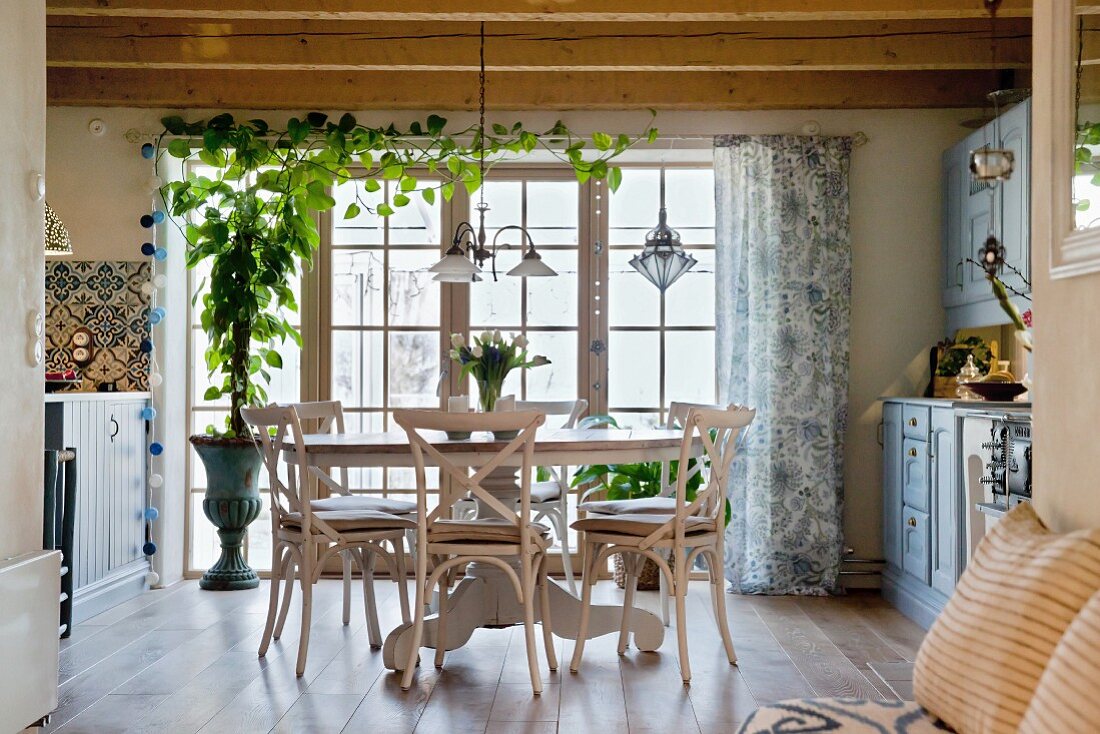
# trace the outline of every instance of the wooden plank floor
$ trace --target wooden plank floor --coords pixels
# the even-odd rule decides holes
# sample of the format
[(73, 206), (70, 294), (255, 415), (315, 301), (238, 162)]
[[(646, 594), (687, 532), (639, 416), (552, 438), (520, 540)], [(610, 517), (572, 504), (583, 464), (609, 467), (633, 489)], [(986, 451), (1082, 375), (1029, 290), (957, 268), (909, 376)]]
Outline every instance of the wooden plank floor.
[[(694, 681), (689, 688), (680, 684), (674, 632), (670, 628), (660, 652), (616, 654), (614, 634), (589, 642), (580, 674), (567, 672), (573, 643), (560, 640), (561, 672), (552, 675), (540, 661), (546, 687), (541, 699), (531, 696), (521, 629), (478, 630), (468, 646), (448, 654), (443, 671), (422, 667), (412, 690), (403, 694), (394, 675), (383, 669), (381, 653), (369, 648), (360, 593), (353, 593), (352, 624), (341, 625), (340, 582), (325, 580), (317, 588), (307, 675), (294, 677), (298, 622), (297, 608), (291, 610), (284, 639), (274, 644), (264, 660), (255, 656), (267, 606), (267, 584), (249, 592), (202, 592), (193, 581), (145, 594), (77, 626), (62, 648), (60, 705), (49, 728), (66, 734), (126, 732), (371, 732), (375, 734), (446, 731), (542, 734), (554, 732), (616, 734), (652, 732), (706, 733), (733, 731), (756, 706), (789, 697), (844, 696), (890, 699), (907, 687), (893, 680), (889, 685), (868, 666), (898, 672), (912, 661), (923, 632), (871, 592), (836, 598), (755, 597), (727, 596), (729, 618), (740, 666), (727, 665), (713, 619), (706, 583), (694, 584), (689, 600), (689, 642)], [(377, 582), (382, 628), (389, 630), (400, 620), (393, 583)], [(598, 586), (596, 600), (615, 603), (622, 595), (610, 582)], [(656, 594), (641, 592), (639, 605), (656, 610)]]

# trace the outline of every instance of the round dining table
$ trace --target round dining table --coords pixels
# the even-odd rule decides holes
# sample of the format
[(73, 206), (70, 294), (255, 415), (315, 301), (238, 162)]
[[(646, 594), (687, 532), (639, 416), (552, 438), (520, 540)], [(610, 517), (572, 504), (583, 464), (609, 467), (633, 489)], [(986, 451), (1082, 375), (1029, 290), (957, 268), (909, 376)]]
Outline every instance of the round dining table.
[[(664, 429), (617, 430), (618, 429), (547, 429), (538, 431), (534, 451), (535, 466), (571, 466), (677, 460), (684, 432)], [(463, 647), (478, 627), (499, 628), (523, 623), (523, 612), (508, 577), (499, 568), (486, 564), (472, 562), (448, 597), (447, 650)], [(303, 437), (307, 464), (325, 470), (340, 467), (413, 467), (413, 459), (407, 436), (402, 432), (380, 433), (308, 434)], [(481, 467), (505, 448), (508, 442), (496, 440), (488, 433), (475, 433), (467, 440), (449, 440), (444, 433), (424, 432), (423, 436), (455, 465)], [(554, 635), (568, 639), (578, 639), (581, 600), (551, 580), (551, 622)], [(515, 501), (519, 496), (516, 467), (522, 462), (522, 452), (517, 452), (486, 477), (481, 486), (502, 502)], [(659, 617), (645, 610), (635, 609), (631, 615), (631, 626), (636, 646), (643, 651), (655, 651), (663, 642), (664, 628)], [(406, 660), (412, 636), (411, 624), (402, 624), (388, 634), (383, 647), (384, 665), (395, 670)], [(622, 606), (592, 605), (588, 631), (589, 639), (620, 630)], [(426, 617), (422, 645), (434, 649), (438, 643), (436, 615)], [(494, 517), (495, 513), (478, 502), (478, 517)], [(284, 444), (284, 458), (295, 459), (293, 444)], [(697, 438), (691, 454), (700, 455), (703, 450)]]

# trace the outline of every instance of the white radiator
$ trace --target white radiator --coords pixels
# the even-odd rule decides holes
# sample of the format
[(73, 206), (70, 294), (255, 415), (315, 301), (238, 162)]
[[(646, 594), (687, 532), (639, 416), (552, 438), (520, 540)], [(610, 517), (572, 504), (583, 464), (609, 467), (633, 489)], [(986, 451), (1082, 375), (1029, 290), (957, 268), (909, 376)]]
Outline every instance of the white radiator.
[(42, 551), (0, 561), (0, 733), (19, 732), (29, 725), (46, 716), (57, 707), (59, 639), (60, 551)]

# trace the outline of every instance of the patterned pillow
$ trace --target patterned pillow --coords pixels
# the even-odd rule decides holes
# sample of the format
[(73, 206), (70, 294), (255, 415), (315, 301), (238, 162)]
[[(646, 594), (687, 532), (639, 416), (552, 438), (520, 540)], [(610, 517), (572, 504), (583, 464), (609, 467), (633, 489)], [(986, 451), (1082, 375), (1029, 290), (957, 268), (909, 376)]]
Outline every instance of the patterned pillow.
[(1058, 644), (1033, 696), (1020, 728), (1021, 734), (1046, 734), (1050, 732), (1086, 732), (1100, 730), (1100, 602), (1100, 592), (1094, 594), (1071, 624)]
[(820, 732), (843, 732), (847, 734), (884, 734), (888, 732), (899, 734), (941, 734), (942, 730), (915, 703), (899, 701), (886, 702), (850, 699), (807, 699), (783, 701), (757, 709), (741, 727), (739, 734), (812, 734)]
[(962, 734), (1006, 734), (1016, 732), (1055, 646), (1087, 600), (1100, 588), (1100, 529), (1055, 535), (1045, 528), (1029, 503), (1016, 506), (985, 535), (961, 578), (954, 593), (921, 645), (914, 670), (914, 691), (917, 702)]

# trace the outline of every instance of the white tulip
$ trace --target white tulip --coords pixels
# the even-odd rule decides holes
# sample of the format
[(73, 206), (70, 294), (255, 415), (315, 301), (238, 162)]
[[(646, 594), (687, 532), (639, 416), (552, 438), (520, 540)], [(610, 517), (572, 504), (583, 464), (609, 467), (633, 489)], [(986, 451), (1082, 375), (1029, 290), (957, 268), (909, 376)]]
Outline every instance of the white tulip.
[(474, 345), (470, 351), (472, 355), (475, 359), (481, 359), (483, 352), (481, 345)]
[(461, 349), (465, 344), (463, 335), (459, 333), (456, 333), (451, 335), (451, 342), (452, 346), (456, 349)]
[(488, 331), (483, 331), (480, 336), (480, 340), (483, 344), (488, 343), (492, 340), (492, 333)]
[(514, 345), (520, 349), (526, 349), (528, 345), (528, 340), (521, 334), (514, 337)]
[(502, 335), (499, 329), (493, 332), (492, 338), (495, 343), (503, 343)]
[(551, 363), (547, 357), (541, 355), (537, 355), (531, 359), (531, 367), (543, 366)]

